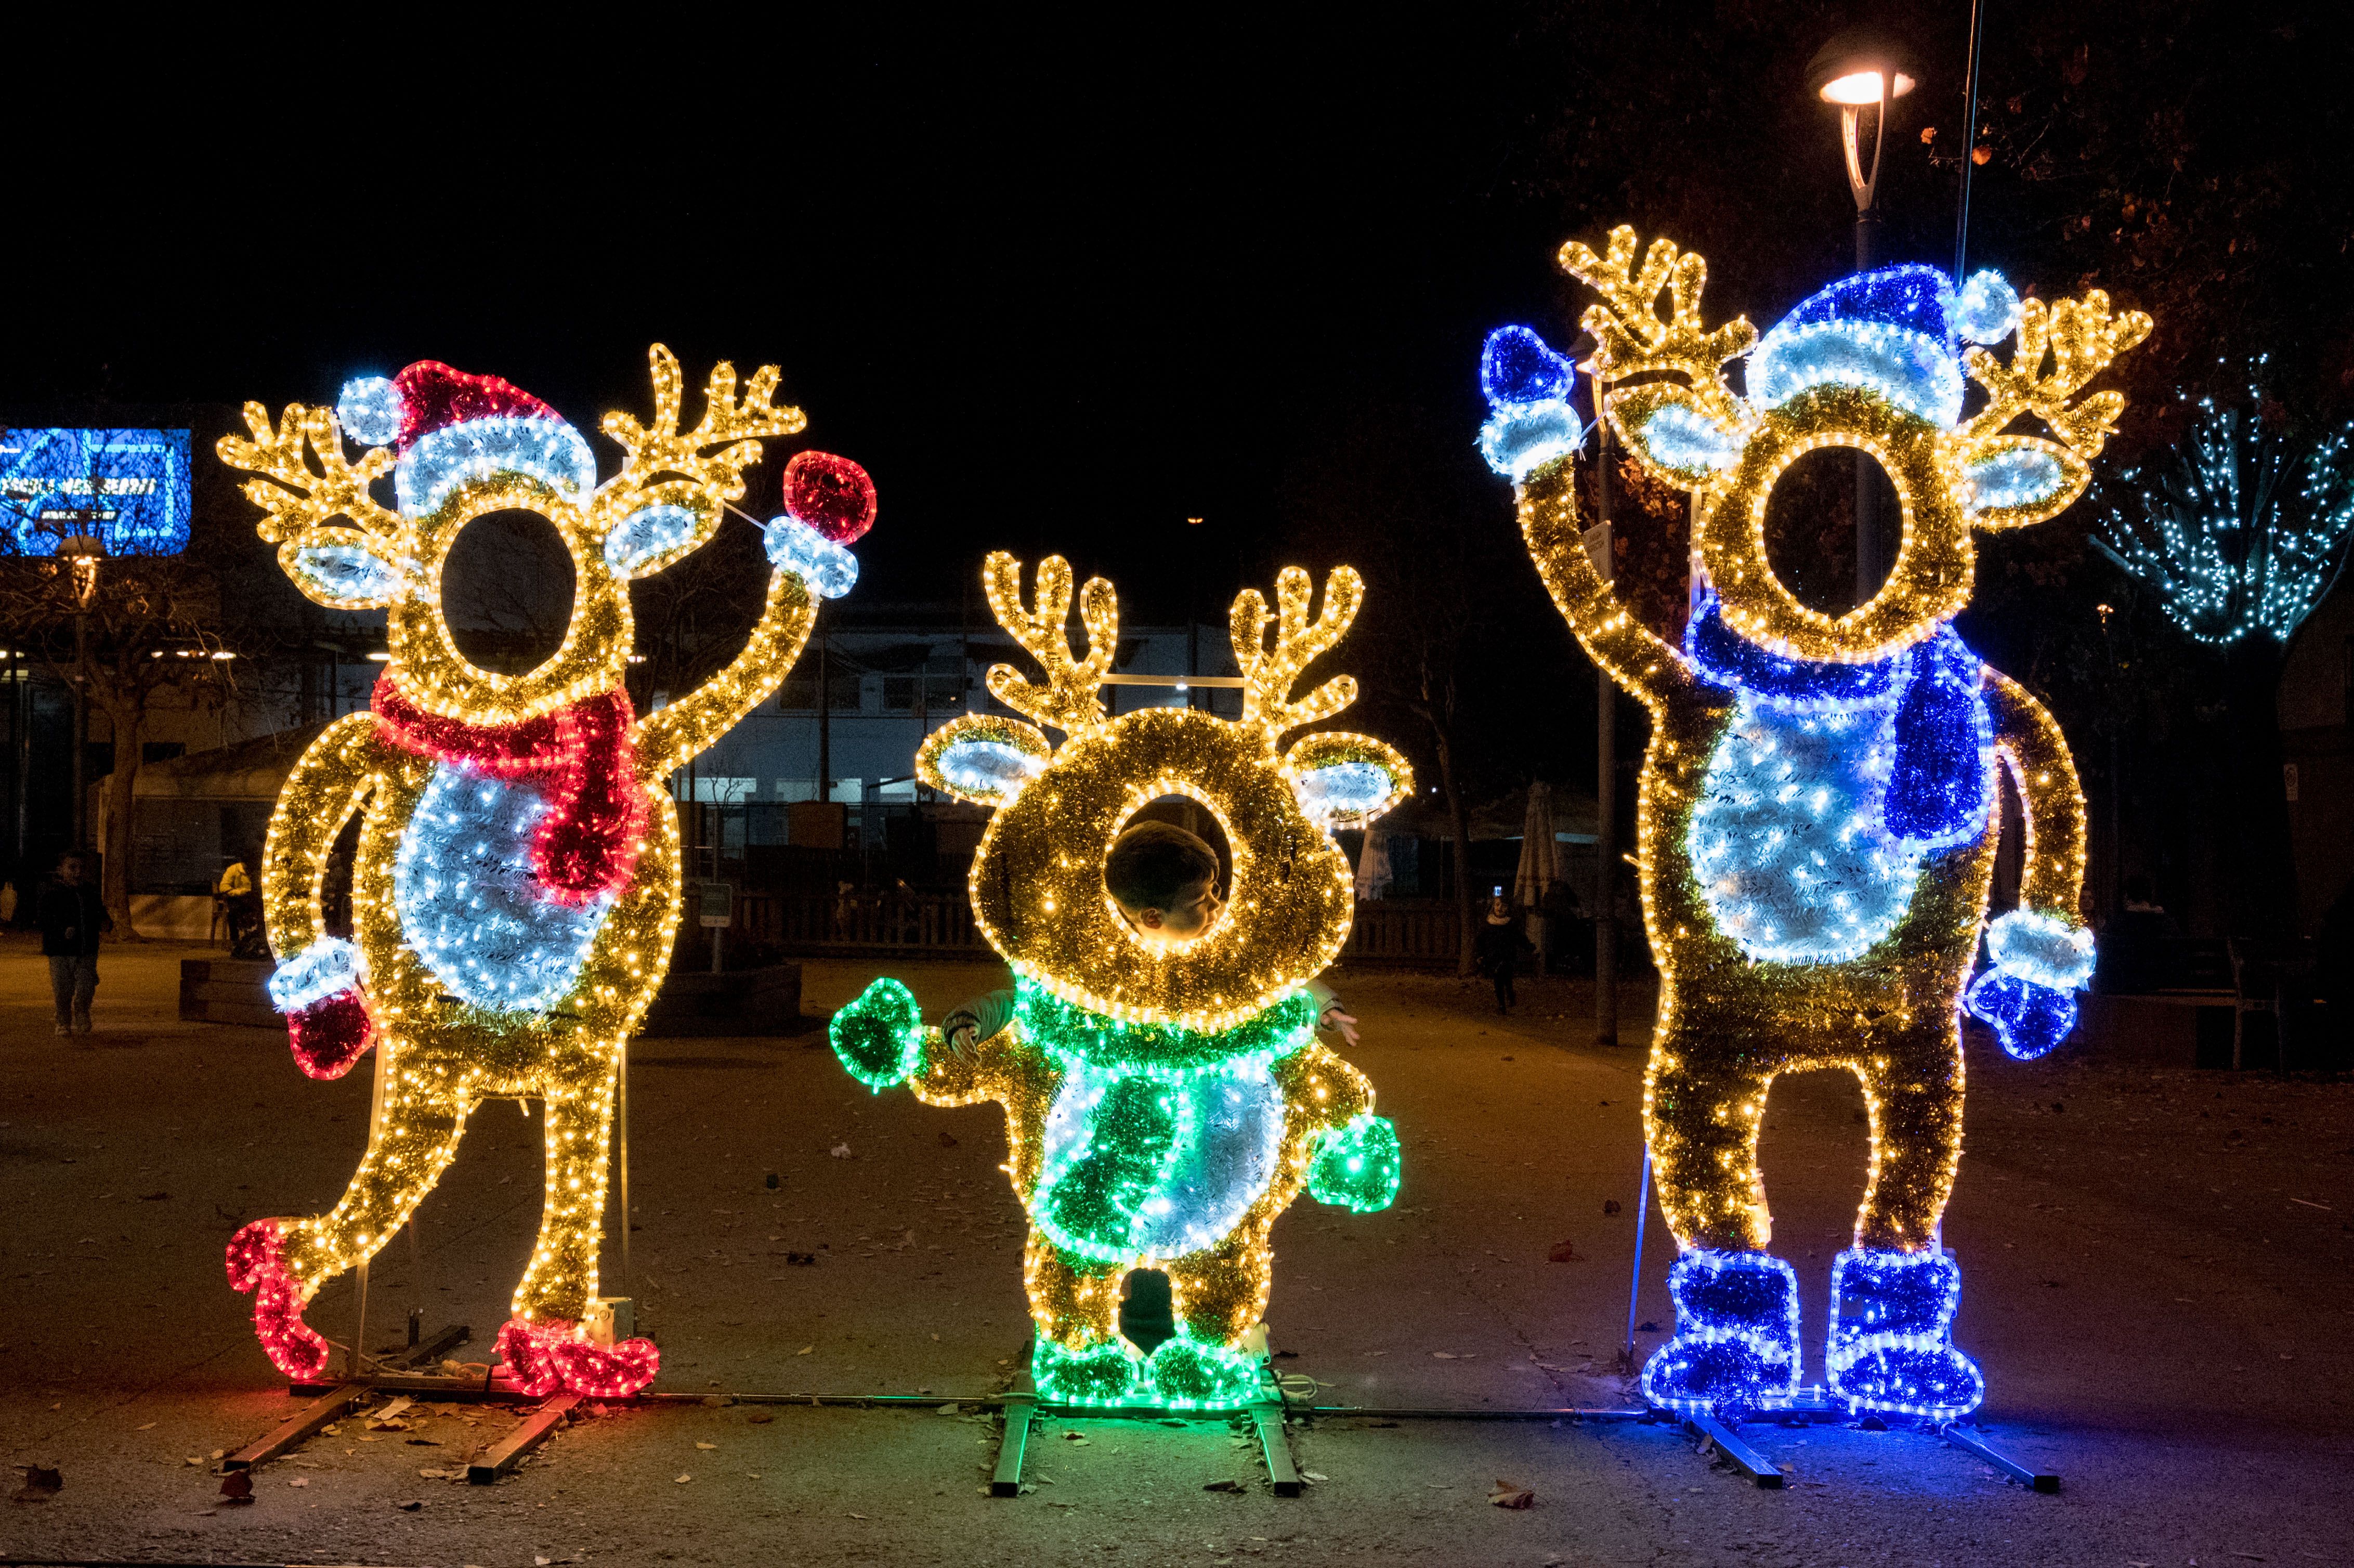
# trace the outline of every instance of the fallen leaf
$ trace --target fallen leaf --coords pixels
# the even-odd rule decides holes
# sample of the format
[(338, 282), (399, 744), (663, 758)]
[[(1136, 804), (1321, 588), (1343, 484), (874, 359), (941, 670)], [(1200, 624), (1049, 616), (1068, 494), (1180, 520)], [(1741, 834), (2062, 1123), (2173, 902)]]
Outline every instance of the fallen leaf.
[(185, 1462), (187, 1466), (194, 1467), (199, 1466), (204, 1462), (200, 1456), (188, 1456), (185, 1457)]
[(250, 1471), (241, 1469), (231, 1472), (223, 1478), (218, 1493), (230, 1506), (249, 1505), (253, 1502), (253, 1488)]
[(682, 1473), (674, 1478), (674, 1484), (686, 1484), (693, 1479), (691, 1473)]
[(1434, 1359), (1451, 1360), (1461, 1359), (1456, 1353), (1442, 1351), (1435, 1351), (1431, 1353)]
[(61, 1470), (58, 1467), (27, 1465), (16, 1467), (25, 1478), (21, 1487), (14, 1495), (14, 1500), (21, 1502), (38, 1502), (49, 1500), (62, 1489)]
[(1492, 1505), (1508, 1510), (1525, 1510), (1532, 1507), (1535, 1498), (1533, 1490), (1507, 1480), (1498, 1479), (1488, 1499)]
[(848, 1517), (855, 1520), (865, 1520), (868, 1516), (854, 1511), (848, 1512)]
[(776, 1418), (772, 1413), (765, 1412), (757, 1412), (747, 1416), (748, 1424), (758, 1425), (772, 1424)]
[(813, 1352), (814, 1345), (805, 1346), (800, 1351), (794, 1353), (797, 1355), (808, 1355)]
[(853, 1158), (851, 1148), (847, 1143), (843, 1142), (833, 1146), (830, 1151), (832, 1158), (847, 1160)]
[(134, 1429), (138, 1431), (143, 1431), (151, 1429), (158, 1424), (151, 1421), (151, 1422), (144, 1424)]
[(1310, 1470), (1304, 1470), (1299, 1473), (1303, 1479), (1314, 1482), (1324, 1482), (1329, 1481), (1329, 1477), (1323, 1474)]
[(1548, 1261), (1553, 1263), (1572, 1263), (1585, 1260), (1576, 1253), (1571, 1241), (1564, 1240), (1552, 1247), (1547, 1254)]
[(420, 1510), (424, 1505), (421, 1500), (404, 1500), (396, 1505), (400, 1510), (413, 1512)]
[(1233, 1493), (1241, 1493), (1245, 1489), (1241, 1483), (1229, 1479), (1204, 1484), (1202, 1489), (1208, 1492)]
[(706, 1451), (716, 1450), (717, 1445), (712, 1443), (698, 1441), (695, 1446), (697, 1449)]
[(308, 1478), (298, 1477), (290, 1478), (287, 1484), (292, 1488), (307, 1488), (310, 1482)]
[(938, 1136), (938, 1146), (942, 1148), (953, 1148), (958, 1147), (959, 1141), (953, 1135), (942, 1129)]

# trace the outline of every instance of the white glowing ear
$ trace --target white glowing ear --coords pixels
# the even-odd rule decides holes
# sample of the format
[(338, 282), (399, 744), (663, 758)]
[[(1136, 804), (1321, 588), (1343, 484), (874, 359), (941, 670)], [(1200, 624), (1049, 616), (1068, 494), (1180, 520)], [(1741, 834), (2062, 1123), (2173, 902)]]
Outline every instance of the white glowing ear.
[(383, 553), (382, 541), (355, 528), (323, 527), (308, 530), (279, 548), (280, 566), (305, 597), (325, 607), (343, 609), (384, 608), (400, 594), (402, 578), (398, 567)]
[(1413, 791), (1412, 768), (1401, 753), (1379, 739), (1344, 732), (1323, 732), (1302, 736), (1285, 755), (1282, 765), (1304, 812), (1321, 827), (1341, 820), (1366, 822), (1390, 810)]
[(604, 535), (603, 556), (613, 576), (625, 579), (642, 577), (665, 569), (714, 536), (722, 516), (722, 508), (705, 485), (687, 481), (672, 481), (637, 490), (618, 502), (629, 509)]
[(1742, 434), (1706, 414), (1690, 388), (1672, 383), (1654, 381), (1611, 394), (1606, 400), (1607, 414), (1621, 439), (1645, 466), (1670, 482), (1683, 488), (1697, 488), (1734, 463), (1744, 445)]
[(2068, 448), (2033, 436), (2018, 435), (1997, 438), (1978, 449), (1978, 453), (1961, 471), (1971, 488), (1970, 516), (1973, 526), (1988, 529), (2019, 527), (2048, 520), (2074, 502), (2089, 484), (2090, 465)]
[(968, 715), (941, 726), (923, 742), (915, 758), (915, 773), (925, 785), (974, 803), (994, 807), (1010, 802), (1031, 779), (1045, 770), (1054, 751), (1042, 730), (1023, 721), (990, 715)]

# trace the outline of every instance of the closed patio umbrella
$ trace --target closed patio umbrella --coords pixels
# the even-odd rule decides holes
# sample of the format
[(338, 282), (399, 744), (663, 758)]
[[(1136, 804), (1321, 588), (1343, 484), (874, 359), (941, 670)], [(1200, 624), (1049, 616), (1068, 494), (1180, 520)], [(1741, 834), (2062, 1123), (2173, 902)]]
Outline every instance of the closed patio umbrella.
[(1540, 955), (1541, 967), (1550, 959), (1548, 919), (1542, 912), (1553, 885), (1563, 880), (1552, 809), (1551, 786), (1538, 780), (1528, 787), (1521, 851), (1513, 885), (1513, 902), (1524, 912), (1527, 935)]

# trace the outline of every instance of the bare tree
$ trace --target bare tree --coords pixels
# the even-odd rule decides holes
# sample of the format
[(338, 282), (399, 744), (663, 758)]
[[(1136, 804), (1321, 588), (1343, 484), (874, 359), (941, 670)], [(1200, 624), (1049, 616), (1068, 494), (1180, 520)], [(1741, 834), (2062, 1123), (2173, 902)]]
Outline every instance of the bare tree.
[(80, 542), (90, 524), (70, 517), (43, 516), (21, 523), (0, 555), (0, 623), (40, 669), (108, 719), (112, 730), (113, 766), (104, 781), (101, 895), (121, 935), (135, 940), (131, 922), (130, 880), (135, 791), (150, 715), (168, 693), (190, 708), (217, 705), (233, 691), (235, 655), (224, 638), (220, 578), (209, 551), (106, 557)]

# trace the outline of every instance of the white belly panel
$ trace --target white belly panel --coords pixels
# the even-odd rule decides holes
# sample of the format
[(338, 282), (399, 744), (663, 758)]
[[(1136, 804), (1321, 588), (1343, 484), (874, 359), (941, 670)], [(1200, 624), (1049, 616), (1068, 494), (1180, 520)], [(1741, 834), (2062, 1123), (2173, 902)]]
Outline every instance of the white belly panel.
[(395, 904), (408, 942), (448, 991), (475, 1007), (504, 1012), (541, 1012), (559, 1003), (573, 987), (586, 956), (614, 900), (606, 893), (580, 905), (550, 899), (531, 869), (531, 840), (548, 806), (539, 791), (527, 784), (506, 782), (445, 763), (438, 767), (401, 838), (395, 866)]
[[(1177, 1089), (1189, 1102), (1180, 1118), (1178, 1140), (1168, 1155), (1163, 1182), (1140, 1206), (1129, 1237), (1139, 1254), (1151, 1258), (1170, 1258), (1213, 1245), (1224, 1238), (1272, 1181), (1280, 1152), (1285, 1116), (1283, 1095), (1263, 1062), (1251, 1061), (1223, 1071), (1190, 1075)], [(1119, 1076), (1079, 1067), (1071, 1070), (1046, 1120), (1044, 1135), (1046, 1169), (1056, 1169), (1092, 1137), (1095, 1110)]]
[(1910, 906), (1923, 856), (1889, 837), (1880, 825), (1879, 800), (1890, 767), (1883, 738), (1890, 716), (1886, 707), (1823, 714), (1772, 709), (1745, 697), (1712, 758), (1686, 840), (1695, 875), (1717, 924), (1753, 960), (1836, 963), (1861, 955), (1895, 927)]

